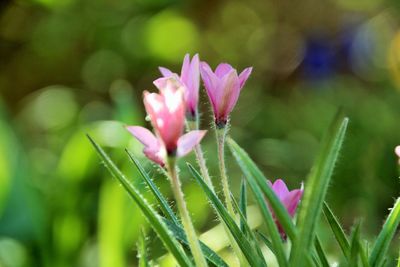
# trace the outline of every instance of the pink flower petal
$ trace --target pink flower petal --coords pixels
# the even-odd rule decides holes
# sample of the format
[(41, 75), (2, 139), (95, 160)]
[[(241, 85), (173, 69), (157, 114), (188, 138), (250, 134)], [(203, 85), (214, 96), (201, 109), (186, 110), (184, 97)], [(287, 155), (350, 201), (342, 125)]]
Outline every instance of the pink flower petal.
[(283, 180), (279, 179), (275, 181), (272, 187), (274, 191), (280, 200), (282, 200), (286, 197), (289, 192), (289, 191), (286, 185)]
[(194, 147), (195, 146), (200, 143), (201, 139), (203, 138), (207, 131), (203, 130), (195, 130), (187, 133), (179, 138), (178, 143), (177, 155), (178, 157), (182, 157), (189, 153)]
[(215, 111), (217, 111), (217, 100), (216, 96), (218, 88), (217, 88), (219, 83), (218, 79), (213, 72), (210, 67), (206, 62), (201, 62), (200, 67), (200, 72), (202, 79), (204, 83), (204, 86), (209, 97), (214, 110)]
[(143, 153), (151, 160), (158, 164), (162, 166), (164, 165), (164, 159), (165, 157), (163, 151), (164, 151), (161, 146), (160, 143), (153, 133), (147, 129), (143, 127), (137, 126), (126, 126), (127, 130), (144, 145)]
[(168, 69), (163, 67), (159, 67), (159, 70), (164, 77), (168, 77), (173, 75), (174, 73)]
[(241, 87), (242, 89), (245, 83), (249, 77), (252, 71), (252, 67), (250, 67), (245, 69), (240, 73), (239, 78), (240, 89)]
[(222, 63), (218, 65), (215, 71), (215, 75), (220, 78), (224, 77), (227, 74), (233, 69), (232, 66), (226, 63)]
[(303, 194), (303, 190), (299, 189), (295, 189), (295, 190), (290, 191), (282, 201), (282, 202), (286, 208), (290, 216), (293, 217), (296, 212), (297, 207)]
[(136, 138), (144, 145), (150, 147), (154, 147), (159, 146), (158, 140), (157, 139), (153, 133), (149, 130), (143, 127), (139, 126), (127, 126), (126, 129)]
[(181, 72), (181, 82), (186, 86), (185, 97), (186, 104), (189, 112), (194, 115), (197, 110), (199, 92), (200, 78), (200, 65), (198, 53), (193, 57), (191, 61), (189, 55), (187, 54), (184, 59)]

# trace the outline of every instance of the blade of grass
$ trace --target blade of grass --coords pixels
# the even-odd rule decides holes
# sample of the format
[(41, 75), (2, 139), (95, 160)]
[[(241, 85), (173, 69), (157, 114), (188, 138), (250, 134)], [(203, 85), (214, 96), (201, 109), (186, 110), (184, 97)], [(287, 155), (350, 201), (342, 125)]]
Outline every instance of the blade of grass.
[(256, 231), (256, 232), (259, 236), (263, 242), (271, 251), (271, 252), (275, 254), (276, 252), (271, 242), (264, 234), (259, 231)]
[(292, 241), (296, 239), (297, 233), (291, 218), (286, 209), (271, 188), (267, 183), (267, 179), (256, 165), (251, 159), (245, 151), (232, 139), (228, 138), (227, 142), (231, 151), (243, 173), (245, 174), (245, 177), (249, 184), (258, 185), (258, 186), (267, 199), (278, 220), (281, 224), (285, 232)]
[(330, 267), (329, 262), (328, 262), (326, 254), (324, 250), (318, 237), (317, 235), (315, 238), (315, 246), (316, 252), (317, 254), (322, 267)]
[(329, 183), (341, 146), (343, 142), (348, 122), (348, 118), (346, 118), (339, 112), (331, 125), (331, 126), (322, 143), (322, 148), (312, 169), (308, 178), (308, 182), (305, 187), (304, 196), (300, 205), (300, 209), (298, 219), (298, 223), (299, 234), (293, 245), (290, 257), (290, 263), (300, 267), (304, 265), (304, 253), (310, 249), (314, 239), (316, 223), (319, 219)]
[(324, 202), (323, 208), (323, 212), (328, 223), (335, 237), (335, 238), (339, 245), (345, 257), (348, 258), (350, 254), (350, 245), (346, 235), (343, 229), (335, 216), (330, 208), (326, 202)]
[(149, 176), (140, 163), (127, 149), (125, 150), (128, 155), (130, 159), (134, 164), (151, 191), (155, 197), (165, 217), (174, 222), (175, 224), (180, 225), (180, 223), (178, 219), (170, 207), (167, 200), (166, 199), (162, 194)]
[(143, 228), (140, 232), (138, 240), (137, 247), (138, 253), (139, 267), (150, 267), (149, 263), (149, 259), (147, 256), (147, 250), (145, 232), (144, 234)]
[(360, 230), (360, 223), (358, 223), (355, 228), (353, 232), (350, 247), (350, 251), (349, 266), (351, 266), (349, 267), (358, 266), (359, 258), (359, 248)]
[(263, 195), (261, 190), (257, 184), (254, 179), (247, 179), (249, 185), (254, 195), (254, 197), (257, 202), (264, 220), (266, 224), (268, 233), (271, 239), (271, 242), (274, 248), (276, 258), (280, 266), (288, 266), (288, 264), (283, 246), (281, 235), (279, 233), (278, 228), (272, 215), (268, 207), (265, 199)]
[(178, 263), (182, 266), (193, 266), (191, 261), (173, 235), (169, 230), (167, 226), (163, 223), (162, 219), (151, 206), (135, 187), (129, 180), (117, 167), (101, 147), (88, 135), (88, 138), (92, 144), (106, 167), (112, 175), (112, 176), (116, 178), (128, 193), (142, 211), (145, 216), (154, 230), (158, 235), (166, 247), (175, 258)]
[[(241, 184), (240, 197), (239, 204), (240, 210), (243, 215), (241, 218), (240, 222), (240, 228), (242, 232), (244, 232), (245, 224), (247, 224), (247, 188), (246, 183), (244, 179), (243, 178)], [(242, 219), (243, 216), (244, 219)]]
[(247, 221), (238, 204), (232, 194), (231, 195), (232, 203), (234, 208), (237, 212), (239, 214), (240, 220), (243, 224), (244, 230), (241, 231), (246, 235), (250, 242), (253, 248), (261, 259), (263, 260), (265, 265), (266, 265), (266, 263), (260, 247), (257, 239), (254, 233), (251, 229), (247, 222)]
[(377, 267), (382, 266), (383, 262), (385, 258), (391, 241), (397, 229), (400, 222), (400, 198), (398, 198), (395, 203), (395, 204), (390, 213), (384, 224), (382, 229), (377, 238), (370, 255), (369, 262), (372, 267)]
[(200, 175), (191, 164), (187, 163), (187, 164), (192, 175), (199, 184), (205, 193), (208, 199), (211, 203), (215, 210), (219, 215), (219, 216), (224, 222), (240, 248), (243, 254), (247, 260), (250, 266), (266, 266), (258, 257), (254, 252), (250, 243), (247, 239), (245, 235), (241, 232), (234, 219), (229, 214), (226, 208), (218, 198), (204, 181)]
[[(219, 255), (210, 248), (207, 245), (200, 241), (200, 245), (204, 255), (209, 263), (211, 263), (218, 267), (226, 267), (228, 266), (226, 262), (221, 258), (220, 259)], [(163, 218), (163, 219), (165, 223), (173, 233), (178, 240), (182, 243), (188, 248), (189, 248), (185, 233), (181, 226), (177, 225), (173, 222), (165, 218)]]

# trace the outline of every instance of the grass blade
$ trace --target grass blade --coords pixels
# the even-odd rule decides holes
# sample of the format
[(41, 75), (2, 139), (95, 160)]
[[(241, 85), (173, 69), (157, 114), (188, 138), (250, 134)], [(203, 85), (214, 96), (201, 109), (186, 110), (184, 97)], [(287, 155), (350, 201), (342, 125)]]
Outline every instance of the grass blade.
[(391, 241), (397, 229), (400, 222), (400, 198), (398, 198), (388, 217), (385, 222), (381, 231), (377, 238), (370, 255), (369, 262), (372, 267), (377, 267), (382, 266)]
[(123, 174), (111, 160), (101, 147), (89, 136), (88, 137), (106, 167), (112, 175), (114, 177), (118, 180), (131, 197), (142, 211), (145, 216), (166, 247), (175, 258), (179, 265), (184, 266), (193, 266), (189, 258), (185, 253), (182, 248), (168, 228), (163, 222), (161, 218), (146, 200), (134, 186)]
[(274, 248), (271, 242), (264, 234), (259, 231), (256, 231), (259, 236), (263, 242), (271, 251), (271, 252), (275, 254), (276, 253)]
[(317, 158), (316, 162), (312, 168), (308, 178), (308, 182), (305, 187), (304, 196), (300, 205), (300, 209), (298, 219), (298, 224), (299, 234), (293, 245), (290, 258), (291, 265), (295, 264), (300, 267), (304, 265), (304, 253), (310, 249), (314, 240), (316, 223), (319, 219), (329, 183), (341, 146), (343, 142), (348, 122), (348, 118), (343, 117), (342, 113), (338, 113), (322, 143), (322, 148), (320, 153)]
[(317, 235), (315, 238), (315, 248), (320, 262), (322, 267), (330, 267), (329, 262), (328, 262), (326, 254), (324, 250), (318, 237)]
[(239, 205), (239, 209), (243, 216), (241, 216), (240, 224), (240, 228), (242, 232), (244, 232), (245, 224), (247, 224), (247, 188), (246, 183), (244, 179), (242, 179), (241, 185), (240, 196)]
[(234, 238), (241, 250), (243, 254), (246, 258), (250, 266), (266, 266), (261, 259), (258, 258), (257, 254), (255, 254), (250, 243), (247, 239), (245, 235), (241, 232), (234, 219), (229, 214), (226, 208), (218, 198), (204, 181), (200, 175), (191, 164), (187, 163), (188, 166), (191, 173), (195, 179), (199, 184), (205, 193), (208, 199), (211, 203), (214, 208), (224, 222)]
[(180, 225), (180, 223), (178, 219), (170, 207), (167, 200), (165, 198), (154, 183), (142, 166), (138, 160), (127, 150), (126, 151), (126, 152), (131, 160), (134, 164), (138, 170), (144, 180), (155, 197), (165, 217), (174, 222), (175, 224)]
[(328, 223), (329, 224), (332, 231), (345, 257), (348, 258), (350, 254), (350, 245), (346, 235), (343, 229), (335, 216), (330, 208), (326, 202), (324, 202), (323, 208), (323, 212)]
[(231, 193), (231, 197), (233, 205), (236, 211), (239, 215), (241, 223), (243, 223), (243, 227), (244, 229), (242, 231), (247, 237), (249, 239), (252, 246), (254, 250), (255, 250), (259, 257), (261, 259), (265, 262), (263, 263), (266, 264), (264, 257), (261, 250), (257, 239), (254, 233), (249, 226), (246, 219), (239, 206), (232, 194)]
[[(220, 259), (219, 255), (210, 248), (207, 245), (200, 241), (200, 245), (204, 255), (209, 263), (211, 263), (216, 266), (219, 267), (228, 267), (227, 263), (221, 258)], [(177, 225), (173, 222), (165, 218), (163, 219), (165, 223), (173, 233), (175, 237), (189, 249), (189, 245), (184, 231), (181, 226)]]
[(227, 141), (230, 149), (249, 184), (256, 186), (260, 189), (267, 199), (276, 216), (281, 224), (286, 233), (292, 241), (296, 238), (297, 233), (291, 218), (286, 209), (276, 195), (272, 189), (267, 183), (267, 179), (256, 165), (251, 159), (245, 151), (232, 139), (229, 137)]
[(137, 246), (138, 253), (139, 267), (150, 267), (149, 263), (149, 259), (147, 256), (146, 238), (143, 229), (140, 232), (138, 241)]
[(352, 235), (352, 238), (350, 246), (350, 250), (349, 265), (350, 267), (354, 266), (358, 266), (359, 258), (359, 251), (360, 227), (360, 223), (358, 223), (355, 228)]

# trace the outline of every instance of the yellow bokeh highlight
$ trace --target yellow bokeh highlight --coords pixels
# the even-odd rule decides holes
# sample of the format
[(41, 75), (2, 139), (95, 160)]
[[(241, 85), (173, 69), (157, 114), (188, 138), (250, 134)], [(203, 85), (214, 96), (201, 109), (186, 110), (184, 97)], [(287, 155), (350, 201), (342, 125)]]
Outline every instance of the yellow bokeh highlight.
[(195, 52), (199, 39), (199, 35), (196, 27), (190, 20), (171, 10), (167, 10), (158, 14), (149, 20), (146, 26), (146, 34), (145, 32), (146, 43), (150, 54), (155, 57), (168, 61), (177, 63), (182, 61), (183, 55), (188, 52)]

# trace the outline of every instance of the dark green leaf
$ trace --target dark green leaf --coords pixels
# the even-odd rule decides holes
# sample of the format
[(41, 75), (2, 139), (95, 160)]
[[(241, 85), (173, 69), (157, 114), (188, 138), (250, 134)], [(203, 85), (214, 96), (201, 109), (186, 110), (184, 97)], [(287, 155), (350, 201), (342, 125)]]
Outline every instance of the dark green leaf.
[(381, 231), (377, 238), (370, 255), (369, 262), (372, 267), (381, 267), (385, 258), (391, 241), (397, 229), (400, 222), (400, 198), (398, 198), (388, 217), (385, 222)]
[(305, 187), (304, 196), (300, 205), (298, 220), (298, 224), (299, 234), (293, 245), (290, 258), (291, 265), (295, 264), (300, 267), (304, 265), (304, 254), (309, 251), (314, 240), (316, 223), (319, 219), (329, 183), (337, 158), (343, 142), (348, 122), (348, 118), (345, 118), (340, 112), (334, 120), (326, 135), (322, 144), (321, 150), (313, 167), (312, 168)]
[[(268, 201), (276, 216), (288, 236), (293, 241), (296, 237), (296, 230), (292, 221), (292, 219), (285, 208), (272, 189), (267, 183), (267, 178), (263, 175), (261, 171), (242, 148), (232, 139), (228, 138), (228, 141), (227, 141), (232, 153), (245, 176), (245, 177), (249, 184), (258, 185), (257, 187), (262, 191)], [(260, 199), (264, 199), (262, 196)]]
[(109, 171), (121, 184), (138, 206), (141, 210), (155, 231), (163, 242), (166, 247), (175, 258), (179, 265), (184, 266), (193, 266), (191, 261), (185, 253), (183, 249), (165, 224), (162, 219), (151, 206), (141, 194), (135, 187), (128, 178), (123, 175), (123, 174), (111, 160), (101, 147), (88, 135), (89, 140), (93, 145), (104, 164)]
[(155, 197), (163, 213), (168, 219), (173, 221), (175, 224), (180, 225), (180, 223), (176, 216), (168, 204), (167, 200), (165, 198), (154, 183), (137, 159), (127, 150), (126, 151), (129, 157), (136, 167), (144, 180)]
[(195, 179), (199, 184), (205, 193), (208, 199), (209, 200), (221, 219), (223, 220), (230, 232), (236, 241), (246, 259), (251, 266), (266, 266), (263, 262), (254, 252), (250, 243), (246, 238), (246, 236), (241, 232), (234, 219), (229, 214), (225, 207), (219, 199), (204, 181), (200, 174), (195, 170), (193, 166), (188, 163), (189, 170)]
[[(207, 261), (213, 264), (218, 267), (226, 267), (228, 266), (223, 259), (218, 256), (219, 255), (207, 246), (207, 245), (200, 241), (200, 245), (204, 255), (206, 257)], [(177, 225), (173, 222), (169, 220), (164, 218), (164, 221), (169, 228), (173, 233), (177, 239), (181, 242), (189, 249), (189, 245), (184, 231), (181, 226)]]

